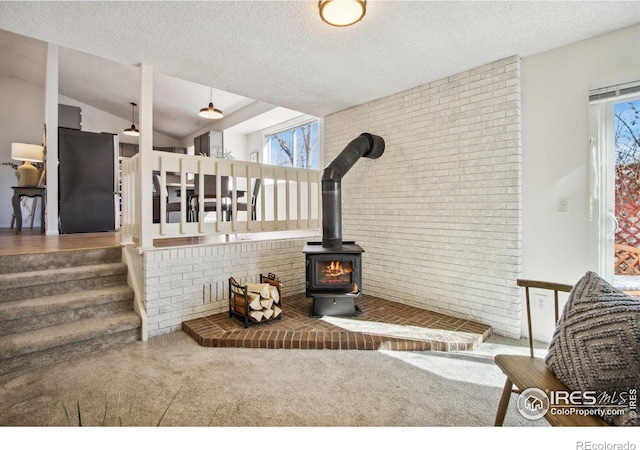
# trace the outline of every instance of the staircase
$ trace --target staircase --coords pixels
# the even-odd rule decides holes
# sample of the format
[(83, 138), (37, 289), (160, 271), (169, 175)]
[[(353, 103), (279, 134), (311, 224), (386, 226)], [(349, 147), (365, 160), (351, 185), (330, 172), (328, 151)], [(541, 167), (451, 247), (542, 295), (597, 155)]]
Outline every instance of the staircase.
[(141, 320), (133, 310), (133, 291), (127, 284), (127, 266), (122, 262), (121, 247), (66, 251), (52, 253), (0, 256), (0, 375), (44, 365), (140, 339)]

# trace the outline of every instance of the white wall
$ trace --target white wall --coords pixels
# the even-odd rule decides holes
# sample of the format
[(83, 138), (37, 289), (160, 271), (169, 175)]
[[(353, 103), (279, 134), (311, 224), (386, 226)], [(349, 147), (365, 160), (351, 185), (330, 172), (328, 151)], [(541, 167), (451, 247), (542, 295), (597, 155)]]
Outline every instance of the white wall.
[(231, 152), (235, 160), (245, 161), (249, 161), (249, 152), (247, 146), (247, 135), (240, 133), (236, 133), (229, 131), (223, 131), (223, 141), (224, 149)]
[(496, 334), (517, 337), (521, 332), (521, 293), (515, 282), (520, 273), (520, 255), (521, 229), (520, 88), (519, 57), (511, 57), (327, 116), (324, 121), (325, 162), (331, 161), (349, 142), (364, 132), (380, 135), (386, 142), (385, 153), (377, 160), (359, 160), (342, 180), (343, 239), (357, 241), (365, 250), (363, 257), (363, 292), (382, 298), (481, 322), (492, 326)]
[[(82, 131), (98, 133), (109, 133), (118, 134), (120, 142), (138, 144), (139, 137), (124, 135), (123, 130), (130, 127), (131, 122), (70, 98), (60, 95), (59, 98), (59, 103), (74, 106), (80, 107), (82, 112)], [(172, 147), (179, 146), (181, 141), (154, 131), (153, 136), (153, 145), (160, 147)], [(135, 124), (138, 128), (140, 124)]]
[(250, 154), (254, 152), (258, 152), (259, 158), (259, 162), (264, 163), (263, 147), (264, 149), (264, 133), (262, 130), (251, 134), (247, 136), (247, 145), (248, 153)]
[[(0, 77), (0, 162), (11, 162), (21, 165), (20, 161), (11, 160), (11, 142), (20, 142), (41, 145), (43, 141), (44, 115), (44, 90), (40, 87), (16, 78), (6, 77)], [(12, 191), (11, 186), (18, 185), (13, 170), (10, 166), (0, 166), (0, 228), (9, 228), (13, 211), (11, 203)], [(27, 211), (23, 207), (23, 225), (26, 226), (30, 224)], [(40, 215), (39, 211), (35, 218), (34, 228), (39, 226)], [(29, 204), (33, 200), (28, 200)]]
[[(597, 270), (588, 262), (588, 215), (589, 193), (587, 168), (588, 146), (588, 92), (590, 87), (640, 79), (640, 25), (631, 27), (523, 59), (522, 64), (523, 230), (522, 277), (573, 284), (588, 270)], [(534, 337), (546, 341), (550, 339), (553, 328), (552, 298), (548, 298), (542, 307), (534, 306)], [(558, 200), (562, 198), (568, 199), (569, 209), (567, 213), (558, 213)]]

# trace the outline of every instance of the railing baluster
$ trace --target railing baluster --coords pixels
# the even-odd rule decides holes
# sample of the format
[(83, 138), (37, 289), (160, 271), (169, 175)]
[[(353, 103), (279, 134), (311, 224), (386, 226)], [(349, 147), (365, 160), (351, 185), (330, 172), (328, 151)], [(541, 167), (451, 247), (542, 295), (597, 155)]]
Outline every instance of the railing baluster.
[(194, 196), (197, 195), (198, 197), (198, 227), (199, 233), (204, 233), (204, 215), (205, 211), (204, 198), (204, 180), (203, 161), (199, 159), (198, 164), (198, 174), (195, 175), (198, 177), (198, 193), (194, 192)]
[(296, 222), (297, 228), (300, 228), (301, 220), (302, 201), (301, 196), (301, 191), (300, 172), (295, 172), (296, 178)]
[(260, 229), (264, 231), (266, 224), (266, 216), (265, 199), (266, 197), (265, 193), (266, 189), (265, 170), (264, 166), (260, 166), (260, 174), (262, 186), (261, 191), (261, 220)]
[(290, 185), (289, 172), (285, 170), (285, 229), (289, 229), (290, 213)]
[(219, 234), (221, 230), (222, 213), (221, 192), (221, 177), (219, 171), (219, 164), (217, 161), (215, 164), (215, 172), (216, 194), (216, 230)]
[(185, 164), (185, 160), (182, 156), (179, 161), (180, 167), (180, 191), (181, 195), (180, 202), (180, 230), (181, 234), (186, 234), (186, 177)]
[(166, 195), (168, 191), (166, 185), (165, 157), (160, 157), (160, 163), (159, 165), (161, 182), (160, 185), (160, 192), (156, 193), (159, 197), (160, 221), (160, 235), (164, 236), (166, 233)]

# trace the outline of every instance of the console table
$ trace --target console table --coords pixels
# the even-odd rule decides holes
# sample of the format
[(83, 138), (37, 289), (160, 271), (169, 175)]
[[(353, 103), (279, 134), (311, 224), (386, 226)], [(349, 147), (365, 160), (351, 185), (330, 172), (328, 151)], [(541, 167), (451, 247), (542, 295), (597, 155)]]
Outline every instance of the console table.
[(14, 191), (12, 200), (14, 215), (16, 222), (16, 229), (15, 233), (17, 234), (21, 232), (22, 226), (21, 197), (40, 197), (41, 203), (41, 232), (44, 233), (45, 231), (46, 188), (34, 187), (15, 187), (11, 187)]

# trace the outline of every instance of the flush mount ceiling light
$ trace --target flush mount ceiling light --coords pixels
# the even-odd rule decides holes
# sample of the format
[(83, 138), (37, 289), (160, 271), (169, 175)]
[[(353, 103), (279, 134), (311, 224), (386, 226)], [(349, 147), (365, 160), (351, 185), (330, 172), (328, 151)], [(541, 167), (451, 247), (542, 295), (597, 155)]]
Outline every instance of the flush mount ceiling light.
[(131, 136), (139, 136), (140, 133), (138, 129), (136, 129), (134, 122), (134, 112), (135, 108), (138, 104), (131, 102), (132, 108), (132, 123), (131, 127), (124, 130), (124, 134)]
[(199, 116), (210, 119), (220, 119), (224, 117), (223, 113), (219, 109), (215, 108), (212, 102), (212, 88), (210, 88), (210, 101), (208, 107), (202, 108), (199, 112)]
[(346, 27), (354, 24), (362, 19), (366, 12), (366, 1), (362, 0), (320, 0), (319, 5), (320, 15), (322, 20), (330, 25), (338, 27)]

